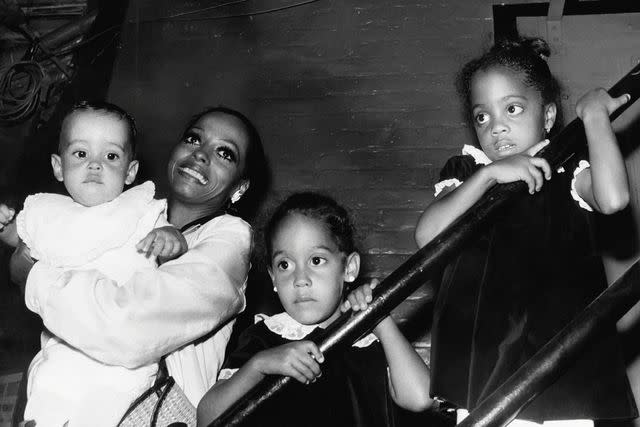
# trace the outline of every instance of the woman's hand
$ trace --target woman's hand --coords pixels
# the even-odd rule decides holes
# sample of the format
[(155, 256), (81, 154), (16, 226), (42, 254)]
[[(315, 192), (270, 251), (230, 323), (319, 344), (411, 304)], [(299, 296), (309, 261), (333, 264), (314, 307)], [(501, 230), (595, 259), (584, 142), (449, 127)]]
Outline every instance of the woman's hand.
[(541, 189), (545, 179), (550, 181), (551, 177), (551, 169), (547, 161), (541, 157), (532, 157), (550, 142), (545, 140), (529, 148), (526, 152), (495, 161), (485, 167), (492, 179), (501, 184), (519, 181), (523, 181), (527, 184), (529, 193), (533, 194)]
[(628, 102), (631, 98), (629, 94), (624, 94), (616, 98), (612, 98), (607, 91), (601, 88), (597, 88), (591, 90), (581, 97), (576, 105), (576, 115), (583, 121), (587, 121), (596, 115), (604, 116), (608, 117), (620, 107)]
[(283, 375), (291, 377), (304, 384), (308, 384), (315, 381), (321, 374), (320, 366), (319, 364), (324, 362), (324, 358), (322, 354), (314, 343), (310, 341), (297, 341), (259, 352), (251, 359), (251, 363), (254, 369), (264, 375)]
[(188, 249), (186, 240), (180, 231), (174, 227), (170, 226), (164, 226), (153, 230), (143, 239), (136, 245), (136, 249), (147, 256), (157, 256), (161, 263), (178, 257), (185, 253)]
[(0, 203), (0, 231), (4, 229), (7, 225), (13, 221), (15, 214), (15, 210), (7, 206), (6, 204)]
[(12, 247), (16, 247), (19, 243), (19, 238), (17, 232), (16, 224), (14, 220), (15, 218), (15, 210), (3, 203), (0, 203), (0, 240), (6, 244)]

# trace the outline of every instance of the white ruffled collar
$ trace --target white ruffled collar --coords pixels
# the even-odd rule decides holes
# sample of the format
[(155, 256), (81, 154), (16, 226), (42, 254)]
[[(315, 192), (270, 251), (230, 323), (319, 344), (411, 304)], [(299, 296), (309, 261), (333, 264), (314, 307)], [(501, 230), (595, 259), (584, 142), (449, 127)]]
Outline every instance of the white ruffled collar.
[[(465, 144), (462, 149), (462, 155), (469, 155), (474, 158), (475, 164), (486, 165), (492, 163), (492, 160), (488, 158), (488, 156), (481, 150), (476, 147), (471, 145)], [(566, 171), (562, 166), (557, 169), (557, 173), (562, 173)]]
[(462, 149), (462, 155), (471, 155), (474, 159), (476, 164), (486, 165), (491, 163), (492, 161), (483, 151), (471, 145), (465, 144)]
[[(300, 323), (294, 319), (286, 312), (283, 312), (272, 316), (260, 313), (255, 315), (254, 319), (254, 323), (264, 322), (265, 326), (271, 331), (286, 339), (293, 340), (301, 340), (319, 326), (318, 324), (306, 325)], [(356, 347), (366, 347), (378, 340), (374, 334), (369, 334), (352, 345)]]

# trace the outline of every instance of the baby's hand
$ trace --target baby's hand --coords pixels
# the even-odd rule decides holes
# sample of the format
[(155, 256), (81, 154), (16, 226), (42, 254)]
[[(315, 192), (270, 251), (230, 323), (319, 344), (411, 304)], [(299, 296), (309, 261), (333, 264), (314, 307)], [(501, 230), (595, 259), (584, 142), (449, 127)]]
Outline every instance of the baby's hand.
[(624, 94), (616, 98), (612, 98), (607, 91), (601, 88), (596, 88), (588, 92), (580, 98), (576, 106), (576, 112), (578, 117), (583, 121), (587, 120), (591, 115), (598, 114), (606, 115), (607, 117), (620, 107), (628, 102), (631, 98), (629, 94)]
[(528, 149), (526, 152), (498, 160), (486, 166), (487, 169), (491, 171), (491, 176), (495, 179), (497, 183), (508, 183), (518, 181), (523, 181), (527, 184), (530, 195), (540, 190), (545, 180), (551, 180), (551, 169), (548, 163), (545, 159), (532, 156), (546, 146), (550, 141), (544, 140)]
[(354, 311), (364, 310), (368, 307), (368, 303), (372, 302), (372, 290), (381, 282), (377, 279), (372, 279), (370, 283), (362, 285), (351, 292), (349, 294), (346, 301), (342, 303), (341, 307), (341, 311), (344, 312), (348, 311), (350, 308)]
[(316, 344), (310, 341), (297, 341), (266, 350), (257, 353), (252, 359), (252, 363), (256, 370), (264, 375), (283, 375), (291, 377), (304, 384), (308, 384), (315, 381), (321, 374), (319, 363), (324, 363), (324, 358)]
[(0, 204), (0, 232), (6, 226), (12, 222), (14, 218), (15, 214), (15, 210), (11, 208), (4, 204)]
[(143, 239), (136, 245), (136, 249), (148, 257), (153, 255), (158, 257), (165, 261), (176, 258), (183, 254), (187, 251), (187, 243), (185, 238), (175, 227), (169, 226), (164, 226), (153, 230)]

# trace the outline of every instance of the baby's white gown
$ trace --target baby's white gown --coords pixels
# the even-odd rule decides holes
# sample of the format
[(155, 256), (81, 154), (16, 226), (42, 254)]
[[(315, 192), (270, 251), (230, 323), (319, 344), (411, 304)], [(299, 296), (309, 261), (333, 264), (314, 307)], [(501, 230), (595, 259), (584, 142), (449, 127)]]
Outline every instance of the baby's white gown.
[[(66, 196), (44, 193), (29, 196), (25, 201), (24, 209), (17, 217), (18, 234), (30, 249), (32, 257), (42, 262), (69, 270), (84, 270), (95, 269), (121, 284), (126, 282), (135, 272), (156, 267), (156, 260), (137, 252), (135, 245), (154, 228), (166, 225), (166, 200), (154, 200), (155, 188), (152, 182), (146, 182), (124, 192), (113, 201), (92, 207), (84, 207)], [(61, 426), (67, 421), (69, 426), (115, 426), (133, 400), (153, 383), (158, 368), (156, 363), (131, 369), (104, 364), (82, 353), (45, 330), (42, 335), (42, 349), (34, 358), (29, 368), (27, 394), (28, 399), (24, 419), (36, 421), (38, 427)], [(37, 313), (37, 300), (26, 295), (26, 305)], [(43, 318), (45, 328), (48, 321)]]

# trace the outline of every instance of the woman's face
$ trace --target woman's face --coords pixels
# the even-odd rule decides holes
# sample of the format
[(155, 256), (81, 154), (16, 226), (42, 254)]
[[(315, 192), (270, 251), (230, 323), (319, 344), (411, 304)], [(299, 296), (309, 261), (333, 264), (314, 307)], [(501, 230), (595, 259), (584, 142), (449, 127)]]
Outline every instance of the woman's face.
[(243, 184), (242, 176), (244, 171), (249, 142), (249, 135), (244, 125), (237, 117), (221, 112), (213, 112), (201, 117), (191, 128), (186, 131), (183, 138), (172, 152), (168, 165), (169, 183), (173, 197), (189, 204), (202, 204), (218, 209), (222, 207), (236, 190)]

